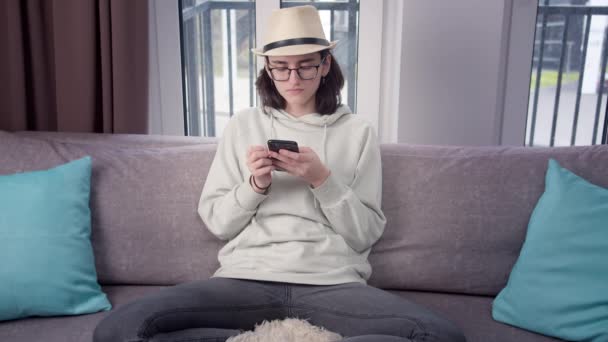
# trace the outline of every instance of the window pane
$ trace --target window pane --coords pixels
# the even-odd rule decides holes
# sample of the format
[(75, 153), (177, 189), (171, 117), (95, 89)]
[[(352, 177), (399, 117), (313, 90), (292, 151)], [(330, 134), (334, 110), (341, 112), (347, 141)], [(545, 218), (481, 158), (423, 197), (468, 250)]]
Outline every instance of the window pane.
[(540, 0), (536, 25), (526, 135), (526, 146), (558, 146), (599, 144), (606, 140), (606, 92), (608, 88), (606, 77), (606, 59), (608, 16), (608, 1), (564, 0)]
[(256, 100), (254, 87), (255, 73), (255, 59), (250, 49), (254, 47), (255, 35), (255, 2), (248, 0), (235, 0), (231, 1), (217, 0), (181, 0), (183, 65), (188, 135), (220, 136), (228, 120), (237, 110), (255, 105)]
[[(235, 111), (256, 105), (257, 97), (254, 84), (257, 73), (255, 57), (250, 51), (255, 45), (255, 0), (180, 0), (184, 91), (187, 128), (188, 135), (220, 136), (225, 125)], [(323, 24), (328, 38), (339, 41), (334, 54), (343, 71), (346, 80), (341, 99), (356, 111), (356, 84), (359, 0), (342, 0), (338, 1), (296, 2), (292, 1), (282, 1), (282, 7), (312, 4), (319, 9)]]
[(316, 7), (319, 11), (322, 23), (326, 37), (331, 41), (340, 40), (333, 52), (336, 59), (341, 68), (345, 78), (345, 85), (342, 92), (342, 102), (347, 103), (352, 110), (356, 113), (356, 91), (357, 77), (356, 73), (357, 69), (359, 14), (359, 0), (326, 0), (310, 2), (306, 1), (286, 0), (281, 0), (281, 7), (289, 7), (305, 5), (311, 5)]

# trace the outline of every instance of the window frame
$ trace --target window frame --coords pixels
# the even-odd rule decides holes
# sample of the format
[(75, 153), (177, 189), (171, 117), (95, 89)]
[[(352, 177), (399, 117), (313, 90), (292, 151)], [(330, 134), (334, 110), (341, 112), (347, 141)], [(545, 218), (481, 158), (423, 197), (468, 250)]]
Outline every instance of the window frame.
[[(176, 42), (180, 42), (180, 29), (178, 1), (151, 0), (150, 13), (150, 28), (152, 44), (150, 44), (150, 95), (149, 106), (151, 134), (187, 135), (184, 115), (185, 109), (183, 104), (182, 63), (180, 52), (181, 47), (176, 47)], [(386, 113), (380, 110), (388, 105), (385, 101), (398, 103), (398, 96), (382, 94), (380, 90), (388, 87), (382, 84), (384, 75), (381, 61), (383, 46), (383, 26), (384, 8), (394, 7), (391, 0), (360, 0), (358, 56), (358, 80), (357, 93), (363, 96), (356, 96), (357, 113), (372, 124), (377, 133), (381, 122), (388, 127), (397, 127), (390, 122), (396, 122), (398, 113)], [(280, 0), (256, 0), (256, 46), (261, 46), (266, 22), (273, 10), (280, 8)], [(256, 72), (263, 66), (263, 58), (255, 58)], [(394, 85), (395, 78), (400, 74), (394, 68), (389, 79)], [(399, 19), (395, 24), (396, 29), (401, 27)], [(394, 31), (387, 28), (384, 22), (384, 29), (388, 32)], [(390, 59), (400, 61), (399, 57)], [(166, 51), (175, 51), (175, 53), (166, 53)]]

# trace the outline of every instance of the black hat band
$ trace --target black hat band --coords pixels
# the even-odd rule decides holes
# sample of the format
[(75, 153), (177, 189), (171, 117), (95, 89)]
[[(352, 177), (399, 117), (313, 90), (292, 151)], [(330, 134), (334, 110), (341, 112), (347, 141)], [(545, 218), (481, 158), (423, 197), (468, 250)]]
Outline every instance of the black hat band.
[(309, 38), (296, 38), (283, 40), (267, 44), (263, 48), (263, 52), (274, 49), (282, 47), (295, 45), (312, 44), (325, 46), (329, 46), (330, 44), (326, 39), (316, 38), (311, 37)]

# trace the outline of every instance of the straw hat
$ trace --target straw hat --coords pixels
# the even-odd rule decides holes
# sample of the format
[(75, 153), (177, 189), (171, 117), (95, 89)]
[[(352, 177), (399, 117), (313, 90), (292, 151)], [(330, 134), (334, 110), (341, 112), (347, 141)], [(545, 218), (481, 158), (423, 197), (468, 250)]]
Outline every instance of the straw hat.
[(315, 7), (307, 5), (280, 9), (273, 11), (270, 17), (264, 39), (264, 45), (260, 48), (251, 49), (252, 52), (260, 56), (282, 56), (301, 55), (315, 52), (327, 49), (333, 49), (336, 45), (337, 41), (330, 42), (326, 39), (321, 22), (319, 14)]

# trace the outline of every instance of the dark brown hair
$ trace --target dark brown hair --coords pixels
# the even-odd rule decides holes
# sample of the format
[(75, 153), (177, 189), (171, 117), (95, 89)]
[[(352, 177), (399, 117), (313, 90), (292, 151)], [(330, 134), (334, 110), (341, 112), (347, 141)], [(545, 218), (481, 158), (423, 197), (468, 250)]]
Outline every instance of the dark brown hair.
[[(322, 60), (327, 55), (332, 55), (329, 73), (325, 77), (325, 81), (320, 83), (316, 93), (316, 109), (317, 113), (325, 115), (333, 114), (341, 103), (341, 90), (344, 84), (344, 77), (338, 64), (329, 50), (324, 50), (320, 52)], [(277, 109), (285, 109), (286, 102), (274, 86), (273, 81), (267, 73), (265, 68), (261, 68), (256, 83), (257, 91), (264, 107), (271, 107)], [(265, 61), (268, 62), (268, 56)]]

